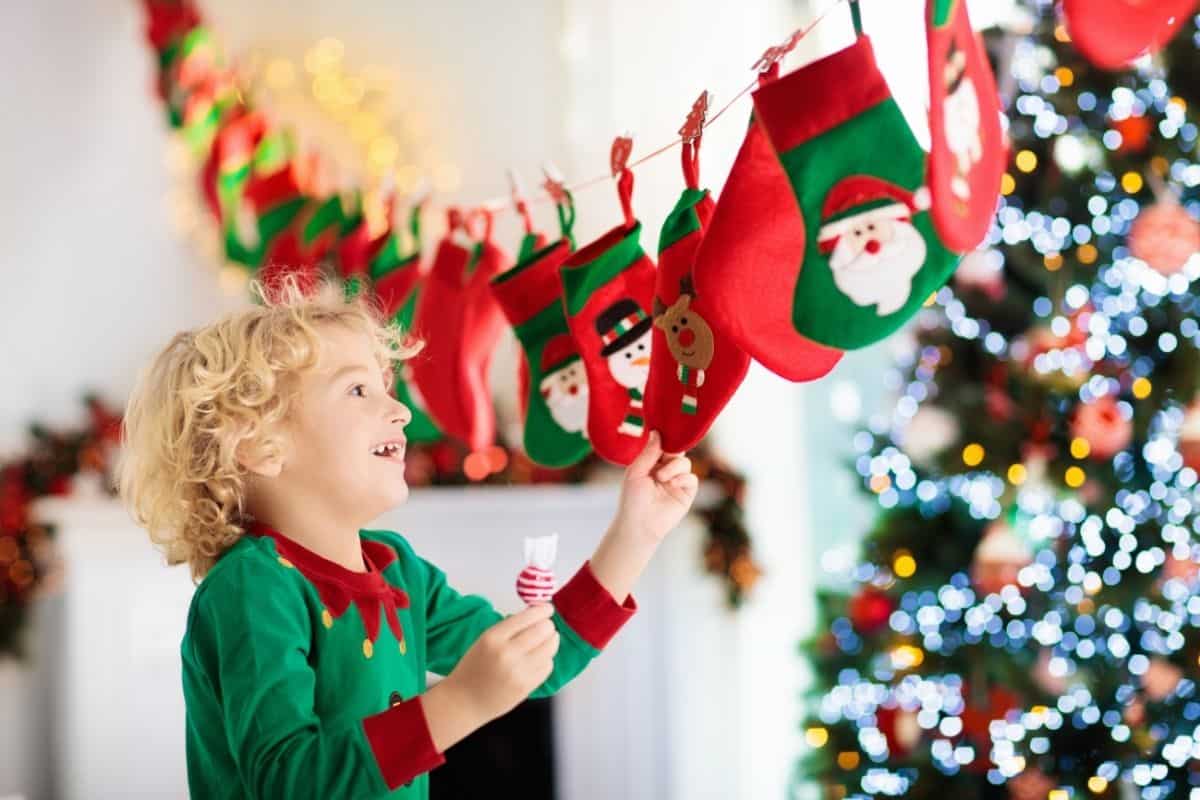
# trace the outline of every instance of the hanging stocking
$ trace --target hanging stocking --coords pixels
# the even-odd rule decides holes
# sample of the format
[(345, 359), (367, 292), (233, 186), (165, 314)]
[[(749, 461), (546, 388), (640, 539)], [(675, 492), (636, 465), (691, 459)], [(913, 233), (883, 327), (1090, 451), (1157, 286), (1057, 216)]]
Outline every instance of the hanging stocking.
[[(420, 262), (421, 246), (420, 223), (421, 207), (418, 203), (411, 209), (407, 228), (409, 244), (405, 244), (404, 227), (393, 230), (370, 264), (372, 286), (382, 308), (404, 332), (411, 333), (424, 277)], [(394, 395), (411, 410), (412, 419), (405, 429), (405, 437), (411, 442), (431, 442), (440, 440), (442, 435), (427, 411), (424, 397), (420, 393), (413, 378), (412, 360), (405, 360), (397, 365), (394, 387)]]
[(415, 308), (412, 332), (424, 342), (423, 350), (410, 360), (413, 383), (423, 399), (426, 410), (439, 429), (457, 437), (469, 427), (459, 402), (461, 389), (457, 367), (462, 358), (462, 335), (464, 291), (463, 277), (472, 252), (457, 241), (462, 232), (462, 217), (452, 208), (449, 214), (449, 227), (435, 254), (429, 274), (423, 282)]
[(563, 308), (559, 270), (572, 251), (570, 231), (574, 215), (573, 205), (565, 204), (558, 207), (563, 236), (556, 242), (527, 254), (513, 269), (492, 280), (491, 290), (512, 326), (523, 351), (521, 389), (522, 393), (523, 447), (530, 459), (543, 466), (564, 467), (578, 462), (591, 451), (586, 436), (588, 401), (588, 385), (583, 363), (570, 335)]
[(1126, 68), (1132, 62), (1144, 55), (1156, 52), (1169, 41), (1186, 21), (1196, 4), (1196, 0), (1063, 0), (1062, 11), (1067, 30), (1076, 48), (1092, 63), (1104, 69), (1115, 70)]
[[(752, 119), (698, 250), (693, 271), (695, 288), (708, 304), (711, 325), (722, 336), (776, 374), (795, 382), (811, 381), (826, 375), (843, 356), (840, 350), (824, 347), (796, 333), (792, 321), (792, 299), (805, 249), (806, 233), (789, 181), (760, 124)], [(768, 71), (760, 80), (766, 82), (776, 74)]]
[(495, 446), (496, 420), (489, 382), (490, 367), (496, 347), (507, 326), (503, 312), (490, 291), (490, 282), (511, 265), (510, 256), (493, 242), (493, 214), (486, 210), (478, 213), (485, 227), (469, 265), (465, 288), (465, 316), (462, 330), (464, 359), (461, 367), (465, 389), (461, 399), (466, 405), (467, 429), (462, 437), (473, 452), (464, 466), (469, 477), (482, 477), (503, 468), (508, 460), (503, 448)]
[(412, 376), (438, 429), (465, 442), (472, 451), (471, 477), (478, 478), (503, 466), (499, 451), (489, 448), (495, 438), (495, 419), (487, 378), (492, 352), (505, 324), (503, 315), (488, 291), (488, 282), (505, 267), (507, 256), (490, 240), (491, 226), (488, 222), (483, 239), (471, 251), (454, 240), (465, 228), (461, 215), (452, 209), (450, 228), (440, 245), (431, 270), (415, 307), (413, 333), (426, 342), (424, 351), (412, 359)]
[(716, 333), (707, 321), (711, 315), (707, 296), (697, 295), (691, 274), (695, 254), (714, 209), (709, 193), (698, 188), (698, 153), (700, 141), (699, 136), (683, 143), (683, 164), (687, 187), (665, 223), (660, 237), (656, 293), (654, 299), (654, 333), (647, 396), (646, 415), (651, 427), (661, 432), (663, 449), (668, 452), (684, 452), (692, 448), (705, 434), (743, 380), (749, 368), (749, 356), (727, 338)]
[[(792, 184), (801, 219), (808, 228), (803, 265), (793, 296), (792, 320), (797, 333), (827, 346), (848, 349), (863, 347), (886, 337), (904, 324), (951, 275), (958, 258), (938, 240), (928, 213), (928, 191), (924, 184), (926, 160), (877, 68), (869, 38), (861, 35), (855, 44), (759, 88), (754, 94), (756, 114)], [(857, 24), (858, 5), (851, 5)]]
[[(655, 266), (639, 245), (641, 225), (632, 215), (631, 202), (633, 176), (620, 157), (613, 169), (626, 222), (569, 257), (560, 270), (568, 326), (584, 363), (589, 395), (587, 432), (598, 455), (615, 464), (628, 465), (643, 447), (646, 434), (644, 396), (649, 371), (652, 321), (649, 315), (655, 284)], [(629, 151), (619, 145), (613, 149)]]
[(1000, 182), (1006, 161), (1000, 123), (1000, 107), (994, 77), (980, 38), (971, 27), (965, 0), (929, 0), (927, 15), (928, 58), (931, 101), (929, 115), (932, 144), (929, 168), (929, 180), (932, 204), (930, 212), (939, 235), (948, 247), (958, 252), (971, 252), (982, 242), (992, 221), (1000, 194)]

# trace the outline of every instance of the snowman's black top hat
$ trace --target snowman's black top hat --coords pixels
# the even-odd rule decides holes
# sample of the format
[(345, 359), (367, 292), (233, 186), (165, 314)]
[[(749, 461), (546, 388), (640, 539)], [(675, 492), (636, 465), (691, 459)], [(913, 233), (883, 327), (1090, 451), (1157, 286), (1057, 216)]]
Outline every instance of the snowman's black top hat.
[(622, 349), (635, 341), (651, 327), (652, 321), (636, 302), (630, 299), (623, 298), (616, 301), (597, 316), (595, 323), (596, 329), (603, 343), (601, 355), (606, 357)]

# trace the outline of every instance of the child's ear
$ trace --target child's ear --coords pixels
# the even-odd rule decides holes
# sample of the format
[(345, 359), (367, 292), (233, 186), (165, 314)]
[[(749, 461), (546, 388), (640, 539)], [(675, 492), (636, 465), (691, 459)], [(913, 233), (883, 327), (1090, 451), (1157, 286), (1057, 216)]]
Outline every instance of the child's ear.
[(235, 452), (235, 456), (239, 464), (252, 474), (262, 477), (276, 477), (281, 473), (284, 462), (281, 442), (273, 438), (267, 441), (246, 439), (239, 443)]

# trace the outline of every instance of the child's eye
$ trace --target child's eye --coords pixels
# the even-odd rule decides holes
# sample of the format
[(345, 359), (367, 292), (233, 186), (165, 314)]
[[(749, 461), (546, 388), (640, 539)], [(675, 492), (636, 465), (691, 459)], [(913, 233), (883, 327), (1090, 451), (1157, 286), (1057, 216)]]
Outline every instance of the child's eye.
[(356, 384), (351, 388), (350, 393), (353, 395), (357, 394), (357, 396), (364, 397), (366, 396), (365, 391), (365, 384)]

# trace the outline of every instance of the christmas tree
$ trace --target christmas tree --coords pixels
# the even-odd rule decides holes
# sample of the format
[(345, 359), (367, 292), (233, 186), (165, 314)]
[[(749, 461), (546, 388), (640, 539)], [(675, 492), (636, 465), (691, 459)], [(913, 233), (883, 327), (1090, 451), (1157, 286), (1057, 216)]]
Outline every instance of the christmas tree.
[(1165, 49), (1125, 70), (1104, 71), (1090, 65), (1073, 45), (1053, 2), (1028, 0), (986, 37), (1009, 121), (1010, 162), (998, 215), (983, 247), (965, 257), (953, 282), (938, 292), (913, 325), (914, 347), (892, 376), (899, 402), (853, 437), (853, 464), (881, 511), (848, 578), (819, 594), (817, 636), (804, 646), (816, 675), (799, 778), (817, 782), (824, 797), (1052, 798), (1200, 796), (1200, 631), (1200, 402), (1200, 326), (1194, 283), (1200, 275), (1200, 166), (1196, 156), (1200, 77), (1196, 19), (1189, 19)]

